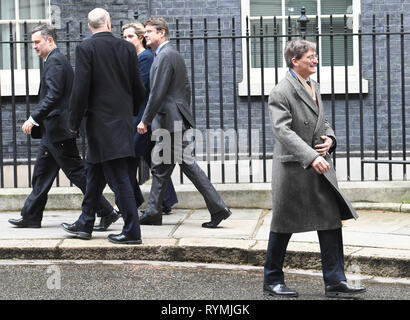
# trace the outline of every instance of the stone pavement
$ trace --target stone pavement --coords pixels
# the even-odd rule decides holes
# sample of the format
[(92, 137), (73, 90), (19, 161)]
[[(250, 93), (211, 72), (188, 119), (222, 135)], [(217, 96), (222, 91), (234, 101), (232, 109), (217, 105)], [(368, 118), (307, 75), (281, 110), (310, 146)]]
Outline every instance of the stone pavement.
[[(271, 217), (270, 209), (232, 208), (232, 216), (221, 223), (219, 229), (202, 229), (201, 224), (210, 218), (208, 211), (203, 209), (182, 209), (176, 208), (173, 214), (164, 216), (162, 226), (141, 226), (143, 245), (118, 245), (110, 243), (107, 239), (108, 233), (121, 233), (122, 219), (113, 224), (107, 232), (94, 232), (91, 240), (83, 240), (74, 238), (62, 230), (60, 226), (62, 222), (72, 223), (77, 219), (80, 210), (47, 210), (44, 215), (41, 229), (18, 229), (8, 223), (8, 218), (19, 218), (20, 212), (8, 210), (0, 213), (0, 259), (79, 259), (142, 260), (185, 261), (215, 263), (263, 265), (265, 257)], [(400, 206), (393, 204), (353, 203), (359, 214), (359, 220), (349, 220), (344, 223), (343, 231), (346, 271), (350, 272), (376, 276), (410, 278), (410, 213), (397, 210)], [(319, 243), (316, 232), (307, 232), (293, 235), (289, 244), (285, 264), (288, 268), (314, 269), (321, 270)]]

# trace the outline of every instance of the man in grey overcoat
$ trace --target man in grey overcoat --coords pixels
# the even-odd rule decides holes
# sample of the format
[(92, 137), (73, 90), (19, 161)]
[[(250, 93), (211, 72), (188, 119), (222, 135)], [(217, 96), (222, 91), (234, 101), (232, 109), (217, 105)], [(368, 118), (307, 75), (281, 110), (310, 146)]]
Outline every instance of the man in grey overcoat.
[(329, 154), (336, 149), (336, 138), (333, 131), (325, 117), (318, 84), (309, 78), (314, 74), (318, 63), (315, 44), (308, 41), (299, 39), (290, 41), (285, 48), (285, 59), (289, 70), (284, 78), (271, 92), (269, 98), (269, 110), (272, 127), (276, 140), (273, 156), (272, 181), (272, 198), (273, 202), (271, 228), (264, 271), (264, 293), (272, 295), (299, 296), (297, 292), (288, 288), (284, 281), (283, 266), (286, 249), (292, 233), (317, 230), (320, 244), (323, 274), (326, 296), (334, 297), (362, 293), (366, 289), (362, 287), (353, 287), (347, 283), (344, 271), (344, 262), (341, 221), (347, 219), (359, 217), (348, 200), (339, 192), (335, 171)]

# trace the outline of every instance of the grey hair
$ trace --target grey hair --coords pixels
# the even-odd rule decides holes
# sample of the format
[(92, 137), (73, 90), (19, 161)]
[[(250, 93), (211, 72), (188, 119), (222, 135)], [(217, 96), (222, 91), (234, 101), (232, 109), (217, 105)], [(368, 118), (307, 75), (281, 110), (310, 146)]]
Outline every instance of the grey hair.
[(41, 32), (41, 36), (45, 39), (49, 38), (49, 37), (53, 38), (54, 42), (57, 42), (57, 32), (55, 28), (47, 24), (40, 24), (36, 26), (31, 30), (31, 34), (33, 34), (40, 31)]
[(287, 66), (287, 67), (291, 68), (293, 67), (292, 58), (301, 59), (302, 55), (307, 52), (311, 49), (315, 51), (316, 51), (316, 44), (312, 42), (306, 40), (300, 39), (296, 39), (298, 40), (293, 40), (287, 43), (286, 47), (285, 48), (284, 55)]
[(91, 28), (96, 29), (103, 27), (107, 22), (107, 21), (110, 17), (108, 12), (104, 9), (100, 8), (96, 8), (89, 12), (88, 17), (88, 24), (89, 24)]

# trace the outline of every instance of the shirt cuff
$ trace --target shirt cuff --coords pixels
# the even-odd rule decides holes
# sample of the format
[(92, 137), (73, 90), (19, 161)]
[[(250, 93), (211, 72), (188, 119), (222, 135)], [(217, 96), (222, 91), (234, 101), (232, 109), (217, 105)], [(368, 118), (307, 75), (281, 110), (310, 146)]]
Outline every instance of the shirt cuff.
[(30, 116), (28, 120), (29, 120), (33, 125), (38, 126), (40, 125)]

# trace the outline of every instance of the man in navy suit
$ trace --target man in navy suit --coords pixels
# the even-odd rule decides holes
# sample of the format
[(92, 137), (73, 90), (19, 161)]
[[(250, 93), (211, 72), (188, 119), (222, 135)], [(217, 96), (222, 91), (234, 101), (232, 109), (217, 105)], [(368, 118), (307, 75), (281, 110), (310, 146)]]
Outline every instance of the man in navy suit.
[[(21, 228), (40, 228), (44, 210), (47, 200), (47, 195), (58, 173), (61, 168), (71, 182), (81, 189), (85, 194), (86, 186), (86, 175), (84, 165), (76, 145), (76, 135), (70, 132), (68, 126), (68, 104), (73, 82), (73, 71), (66, 57), (58, 49), (56, 43), (56, 30), (45, 23), (32, 29), (32, 40), (34, 49), (39, 57), (44, 60), (44, 67), (39, 90), (39, 105), (22, 127), (22, 131), (26, 134), (30, 134), (36, 129), (41, 140), (32, 178), (33, 190), (27, 199), (21, 211), (21, 218), (8, 220), (12, 224)], [(117, 220), (120, 216), (105, 198), (100, 196), (96, 210), (98, 215), (102, 215), (100, 229), (107, 229), (109, 225)]]
[(78, 132), (82, 120), (85, 116), (86, 132), (88, 144), (87, 162), (89, 166), (87, 173), (87, 189), (82, 206), (82, 214), (74, 224), (61, 224), (64, 230), (83, 239), (90, 239), (95, 219), (95, 209), (104, 188), (107, 183), (114, 193), (116, 203), (124, 219), (124, 226), (122, 232), (117, 235), (112, 234), (107, 237), (110, 242), (125, 244), (141, 244), (141, 233), (137, 209), (144, 201), (142, 194), (136, 179), (136, 163), (133, 137), (134, 133), (133, 124), (133, 115), (136, 115), (144, 99), (145, 90), (138, 69), (138, 60), (135, 47), (126, 41), (116, 37), (111, 32), (111, 26), (110, 17), (107, 11), (101, 8), (97, 8), (88, 13), (88, 26), (94, 36), (85, 40), (76, 47), (76, 65), (73, 88), (70, 105), (70, 127), (73, 132)]

